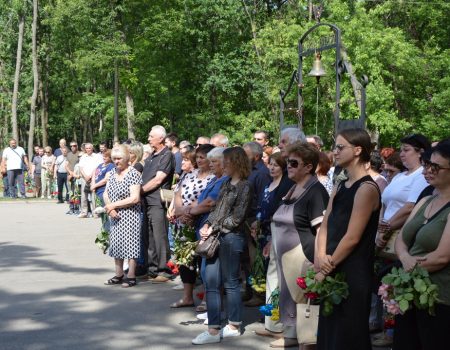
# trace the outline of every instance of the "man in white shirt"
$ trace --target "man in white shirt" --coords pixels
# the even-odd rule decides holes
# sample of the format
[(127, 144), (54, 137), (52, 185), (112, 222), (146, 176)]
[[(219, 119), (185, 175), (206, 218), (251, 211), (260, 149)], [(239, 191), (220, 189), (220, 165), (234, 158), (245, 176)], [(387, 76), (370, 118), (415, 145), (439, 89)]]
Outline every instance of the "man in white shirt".
[(66, 146), (61, 147), (62, 154), (56, 158), (54, 171), (55, 173), (53, 177), (57, 179), (58, 197), (58, 203), (60, 204), (64, 203), (63, 196), (63, 191), (65, 186), (66, 193), (65, 198), (67, 202), (69, 199), (69, 191), (67, 181), (68, 176), (67, 169), (66, 164), (67, 166), (67, 156), (68, 150)]
[(23, 148), (17, 145), (17, 141), (14, 139), (9, 140), (9, 147), (5, 148), (2, 155), (2, 167), (6, 167), (8, 179), (9, 195), (12, 198), (17, 198), (16, 181), (19, 185), (21, 194), (21, 198), (25, 198), (25, 188), (23, 172), (25, 169), (29, 169), (28, 159), (25, 152)]
[(98, 165), (102, 162), (98, 156), (93, 151), (93, 145), (90, 143), (85, 143), (85, 154), (80, 158), (79, 165), (81, 176), (81, 213), (77, 216), (80, 218), (84, 218), (88, 217), (88, 204), (90, 191), (85, 191), (86, 186), (90, 186), (93, 174)]

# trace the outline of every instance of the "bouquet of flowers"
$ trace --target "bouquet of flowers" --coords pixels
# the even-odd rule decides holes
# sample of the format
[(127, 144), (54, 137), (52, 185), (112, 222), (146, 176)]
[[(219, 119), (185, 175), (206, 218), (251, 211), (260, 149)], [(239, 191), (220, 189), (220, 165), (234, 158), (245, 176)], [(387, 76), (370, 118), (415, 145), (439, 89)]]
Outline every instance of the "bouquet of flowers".
[(258, 243), (256, 240), (256, 254), (254, 262), (251, 270), (251, 274), (248, 278), (247, 282), (252, 288), (255, 292), (260, 293), (265, 293), (266, 287), (266, 276), (264, 262), (264, 258)]
[(313, 304), (323, 303), (322, 311), (325, 316), (332, 314), (334, 306), (340, 304), (342, 300), (347, 298), (349, 293), (348, 290), (348, 285), (345, 281), (345, 277), (343, 273), (339, 272), (332, 276), (326, 276), (325, 279), (319, 282), (315, 278), (316, 274), (313, 268), (309, 268), (305, 276), (297, 278), (297, 285), (304, 290), (305, 296), (306, 298), (310, 299)]
[(280, 294), (278, 286), (273, 292), (272, 292), (267, 304), (259, 307), (259, 311), (265, 316), (270, 316), (271, 320), (276, 321), (280, 320), (279, 319), (279, 300)]
[(25, 172), (24, 176), (25, 180), (26, 192), (29, 193), (34, 193), (34, 185), (33, 181), (28, 172)]
[(186, 225), (184, 226), (176, 226), (173, 232), (174, 236), (174, 258), (175, 262), (179, 265), (184, 265), (194, 270), (193, 261), (195, 254), (195, 249), (197, 244), (195, 230), (193, 227)]
[(434, 315), (434, 308), (435, 304), (438, 300), (438, 286), (432, 283), (426, 270), (417, 265), (412, 271), (407, 272), (402, 268), (393, 267), (390, 273), (384, 276), (382, 280), (382, 284), (379, 288), (378, 292), (388, 313), (395, 315), (399, 314), (403, 314), (414, 305), (418, 309), (428, 309), (429, 315)]
[(106, 253), (106, 252), (109, 247), (109, 234), (106, 230), (102, 228), (100, 232), (97, 235), (95, 240), (95, 244), (102, 250), (105, 255)]
[(71, 191), (70, 194), (69, 202), (70, 204), (79, 205), (80, 203), (80, 199), (81, 197), (77, 190), (73, 191)]

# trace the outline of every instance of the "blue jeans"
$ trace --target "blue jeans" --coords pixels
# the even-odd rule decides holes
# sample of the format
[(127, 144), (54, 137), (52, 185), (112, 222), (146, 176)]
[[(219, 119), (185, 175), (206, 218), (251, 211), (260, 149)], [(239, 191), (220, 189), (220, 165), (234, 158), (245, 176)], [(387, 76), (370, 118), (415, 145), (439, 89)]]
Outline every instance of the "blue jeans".
[(229, 324), (239, 326), (241, 322), (242, 306), (240, 287), (240, 258), (245, 246), (245, 239), (243, 233), (228, 233), (220, 237), (219, 253), (214, 258), (206, 260), (205, 272), (206, 300), (207, 304), (208, 324), (208, 328), (220, 328), (221, 324), (221, 289), (222, 283), (226, 292), (228, 320)]
[(18, 183), (21, 195), (25, 198), (25, 189), (23, 171), (22, 169), (15, 169), (13, 170), (7, 170), (8, 180), (9, 193), (10, 197), (15, 198), (17, 197), (17, 192), (16, 183)]

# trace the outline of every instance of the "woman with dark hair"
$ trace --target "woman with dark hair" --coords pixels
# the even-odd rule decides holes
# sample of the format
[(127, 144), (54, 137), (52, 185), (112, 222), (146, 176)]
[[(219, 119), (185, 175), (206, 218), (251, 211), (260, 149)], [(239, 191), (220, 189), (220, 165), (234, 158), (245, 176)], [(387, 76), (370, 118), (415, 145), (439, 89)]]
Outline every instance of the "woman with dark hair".
[(328, 194), (331, 194), (333, 188), (333, 184), (332, 179), (328, 176), (329, 172), (332, 165), (330, 159), (325, 152), (320, 152), (319, 155), (319, 160), (316, 172), (317, 177), (320, 182), (325, 188), (327, 190)]
[(388, 242), (383, 237), (390, 231), (400, 229), (404, 224), (407, 218), (411, 212), (421, 192), (428, 185), (422, 173), (423, 169), (421, 162), (421, 154), (429, 149), (431, 145), (428, 139), (424, 136), (420, 134), (414, 134), (401, 139), (401, 148), (400, 157), (404, 166), (407, 170), (395, 176), (390, 183), (385, 189), (382, 196), (382, 201), (383, 205), (381, 219), (379, 225), (376, 243), (379, 248), (384, 248)]
[(419, 310), (414, 307), (401, 315), (397, 315), (395, 321), (396, 328), (394, 334), (393, 350), (431, 350), (448, 348), (450, 341), (449, 325), (450, 320), (450, 170), (450, 141), (442, 141), (432, 151), (431, 159), (424, 162), (424, 166), (430, 185), (434, 186), (436, 194), (423, 198), (414, 208), (402, 229), (395, 243), (395, 249), (404, 269), (410, 272), (417, 264), (430, 273), (431, 282), (438, 285), (438, 302), (435, 307), (435, 315), (429, 315), (427, 310)]
[[(201, 239), (205, 240), (211, 233), (220, 233), (219, 239), (220, 243), (218, 251), (214, 257), (206, 260), (205, 279), (208, 321), (208, 330), (198, 335), (192, 342), (196, 345), (221, 342), (221, 338), (240, 336), (240, 325), (242, 321), (242, 304), (240, 291), (241, 285), (239, 281), (240, 273), (240, 259), (245, 247), (244, 222), (252, 199), (251, 186), (246, 179), (251, 171), (249, 159), (242, 147), (233, 147), (225, 150), (223, 156), (224, 172), (230, 178), (223, 183), (215, 208), (208, 217), (207, 221), (200, 231)], [(221, 330), (221, 289), (222, 285), (226, 292), (228, 324)]]
[(386, 179), (388, 182), (388, 185), (396, 175), (405, 171), (406, 169), (403, 164), (401, 160), (399, 152), (395, 152), (385, 160), (384, 166), (384, 170), (383, 170), (386, 175)]
[(381, 194), (384, 190), (388, 184), (386, 178), (380, 173), (382, 170), (383, 161), (378, 151), (373, 151), (371, 154), (370, 160), (367, 164), (367, 169), (369, 174), (377, 184), (379, 187)]
[(289, 178), (295, 183), (284, 198), (283, 202), (273, 215), (273, 223), (272, 240), (276, 253), (278, 282), (280, 293), (279, 309), (280, 320), (283, 325), (283, 337), (270, 343), (270, 347), (288, 347), (298, 345), (296, 327), (296, 303), (307, 303), (301, 290), (296, 285), (296, 277), (306, 274), (308, 268), (313, 265), (314, 257), (315, 237), (321, 225), (329, 197), (328, 193), (315, 174), (319, 159), (319, 152), (314, 144), (297, 142), (287, 147), (287, 169)]
[(376, 232), (380, 208), (380, 193), (377, 185), (367, 173), (366, 165), (370, 160), (370, 156), (372, 145), (368, 133), (362, 129), (345, 129), (338, 134), (334, 150), (337, 164), (347, 171), (348, 179), (342, 182), (333, 190), (324, 219), (317, 238), (316, 265), (320, 270), (316, 275), (317, 280), (322, 280), (328, 275), (340, 272), (344, 274), (349, 290), (349, 296), (339, 304), (335, 306), (332, 314), (324, 317), (321, 311), (319, 318), (317, 350), (372, 350), (368, 323), (370, 307), (374, 252), (374, 240)]
[[(174, 205), (174, 213), (179, 228), (186, 225), (193, 226), (192, 220), (187, 214), (187, 208), (192, 205), (214, 177), (210, 169), (209, 162), (207, 158), (207, 153), (215, 147), (207, 144), (201, 145), (194, 151), (183, 153), (182, 169), (185, 174), (175, 190)], [(192, 269), (188, 266), (180, 265), (179, 269), (181, 279), (183, 283), (183, 297), (169, 306), (172, 308), (189, 307), (194, 305), (193, 293), (196, 277), (196, 269)], [(191, 167), (187, 168), (187, 163), (190, 163)], [(195, 164), (195, 168), (191, 169), (193, 164)], [(194, 266), (199, 261), (195, 260)], [(193, 155), (196, 159), (191, 159)]]

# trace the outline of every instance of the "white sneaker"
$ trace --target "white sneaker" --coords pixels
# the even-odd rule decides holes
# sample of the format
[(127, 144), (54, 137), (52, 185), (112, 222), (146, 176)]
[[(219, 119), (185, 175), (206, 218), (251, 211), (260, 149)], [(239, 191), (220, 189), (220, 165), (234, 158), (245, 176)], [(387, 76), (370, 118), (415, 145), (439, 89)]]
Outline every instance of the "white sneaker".
[(241, 334), (239, 329), (233, 329), (228, 325), (225, 326), (225, 327), (221, 329), (220, 333), (220, 337), (223, 338), (240, 336)]
[(205, 313), (200, 313), (196, 315), (197, 319), (202, 320), (206, 320), (207, 318), (207, 312), (203, 312)]
[(221, 340), (220, 334), (215, 335), (211, 335), (208, 331), (204, 331), (204, 332), (200, 334), (195, 338), (192, 340), (192, 344), (196, 345), (200, 345), (214, 343), (219, 343)]

